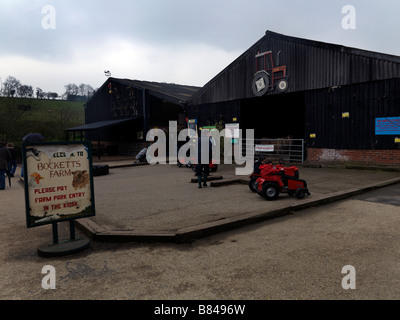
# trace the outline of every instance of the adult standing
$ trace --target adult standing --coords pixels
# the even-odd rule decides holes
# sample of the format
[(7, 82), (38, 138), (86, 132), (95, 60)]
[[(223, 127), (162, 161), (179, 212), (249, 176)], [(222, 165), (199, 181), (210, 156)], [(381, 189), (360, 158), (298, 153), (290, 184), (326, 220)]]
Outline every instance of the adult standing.
[(10, 141), (7, 145), (7, 146), (9, 150), (11, 155), (11, 159), (9, 163), (9, 172), (11, 177), (14, 177), (14, 175), (16, 171), (17, 166), (16, 155), (13, 142), (12, 144)]
[(5, 175), (8, 170), (9, 163), (11, 159), (11, 155), (9, 150), (6, 146), (6, 144), (2, 141), (0, 141), (0, 190), (4, 190), (5, 188)]
[[(42, 142), (45, 138), (41, 133), (30, 133), (23, 137), (22, 141), (27, 144), (34, 143), (38, 143)], [(23, 165), (24, 159), (22, 160), (21, 171), (21, 178), (25, 177), (24, 176), (24, 169)]]
[[(195, 168), (196, 175), (198, 178), (198, 188), (202, 188), (202, 186), (207, 187), (207, 179), (209, 175), (209, 165), (211, 161), (212, 157), (212, 144), (209, 136), (201, 131), (198, 138), (197, 143), (198, 150), (197, 151), (197, 162)], [(208, 156), (207, 152), (202, 152), (208, 150)]]

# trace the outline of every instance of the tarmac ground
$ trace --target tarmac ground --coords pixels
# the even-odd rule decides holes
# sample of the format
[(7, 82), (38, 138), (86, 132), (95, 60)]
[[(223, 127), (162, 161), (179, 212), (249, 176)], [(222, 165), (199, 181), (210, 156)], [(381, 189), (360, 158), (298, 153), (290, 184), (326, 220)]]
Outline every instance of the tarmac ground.
[(249, 224), (349, 197), (380, 186), (388, 185), (400, 181), (400, 173), (366, 170), (327, 168), (299, 167), (300, 177), (307, 182), (311, 195), (301, 200), (282, 193), (276, 201), (267, 201), (248, 187), (248, 176), (235, 176), (235, 165), (220, 165), (217, 172), (211, 173), (208, 187), (199, 189), (192, 169), (169, 164), (148, 166), (123, 166), (123, 163), (110, 163), (111, 169), (109, 175), (95, 177), (95, 189), (96, 217), (78, 221), (80, 227), (88, 231), (90, 236), (98, 240), (115, 241), (186, 241)]
[[(213, 175), (221, 175), (229, 184), (198, 189), (196, 183), (192, 183), (193, 170), (170, 165), (140, 166), (135, 167), (120, 163), (110, 163), (110, 174), (94, 178), (96, 209), (96, 217), (75, 220), (79, 226), (77, 236), (91, 235), (92, 240), (89, 249), (73, 255), (45, 258), (38, 256), (37, 249), (40, 244), (51, 242), (51, 225), (26, 229), (23, 185), (13, 178), (11, 187), (1, 191), (0, 258), (0, 300), (45, 299), (67, 300), (94, 299), (150, 300), (201, 299), (265, 300), (276, 299), (400, 299), (400, 253), (399, 219), (400, 207), (389, 199), (382, 201), (386, 191), (390, 199), (394, 197), (400, 181), (399, 172), (300, 167), (300, 177), (307, 181), (312, 196), (302, 200), (281, 195), (279, 199), (270, 202), (251, 192), (245, 183), (234, 182), (233, 168), (223, 166)], [(357, 287), (353, 290), (342, 289), (343, 266), (354, 266), (357, 276)], [(52, 265), (56, 271), (56, 290), (43, 289), (43, 266)], [(68, 236), (68, 224), (60, 223), (59, 230), (61, 239)]]

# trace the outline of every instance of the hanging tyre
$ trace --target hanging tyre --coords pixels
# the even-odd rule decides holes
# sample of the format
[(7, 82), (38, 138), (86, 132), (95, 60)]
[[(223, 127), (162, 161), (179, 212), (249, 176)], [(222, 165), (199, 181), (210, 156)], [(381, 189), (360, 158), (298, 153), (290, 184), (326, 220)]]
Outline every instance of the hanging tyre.
[(279, 194), (279, 188), (277, 184), (273, 183), (267, 183), (262, 187), (261, 194), (266, 200), (274, 200), (278, 198)]
[(259, 96), (261, 96), (265, 94), (269, 89), (269, 74), (265, 71), (261, 70), (263, 71), (259, 71), (254, 75), (252, 83), (252, 88), (254, 95)]
[(92, 170), (93, 176), (98, 176), (105, 175), (109, 174), (109, 166), (107, 165), (93, 165)]

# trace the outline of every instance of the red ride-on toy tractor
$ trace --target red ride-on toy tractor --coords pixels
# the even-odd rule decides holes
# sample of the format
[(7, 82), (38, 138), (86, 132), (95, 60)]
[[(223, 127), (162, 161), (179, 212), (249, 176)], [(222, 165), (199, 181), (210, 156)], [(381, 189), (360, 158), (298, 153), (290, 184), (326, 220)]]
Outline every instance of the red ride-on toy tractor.
[(254, 167), (253, 172), (250, 176), (249, 187), (251, 191), (256, 192), (257, 192), (257, 182), (256, 182), (259, 177), (261, 177), (260, 173), (261, 171), (259, 168), (262, 163), (263, 159), (264, 161), (264, 156), (260, 155), (261, 156), (258, 156), (254, 164)]
[[(259, 168), (265, 158), (265, 157), (261, 155), (256, 160), (254, 164), (254, 168), (253, 172), (250, 176), (249, 185), (250, 190), (254, 192), (258, 192), (258, 184), (257, 179), (261, 177), (261, 169)], [(299, 175), (298, 168), (294, 166), (290, 167), (285, 167), (283, 163), (279, 161), (279, 164), (275, 165), (275, 168), (279, 168), (278, 169), (282, 168), (283, 169), (286, 176), (290, 176), (294, 177), (298, 179)]]
[(258, 193), (267, 200), (273, 200), (277, 199), (280, 193), (286, 193), (291, 196), (294, 195), (299, 199), (303, 199), (306, 195), (310, 195), (307, 185), (306, 181), (299, 179), (299, 175), (298, 168), (294, 166), (290, 167), (285, 167), (281, 164), (275, 166), (281, 169), (282, 175), (281, 173), (282, 180), (287, 180), (287, 188), (282, 187), (275, 181), (268, 180), (268, 177), (264, 177), (260, 176), (252, 183), (252, 187), (249, 189), (255, 188), (257, 193)]

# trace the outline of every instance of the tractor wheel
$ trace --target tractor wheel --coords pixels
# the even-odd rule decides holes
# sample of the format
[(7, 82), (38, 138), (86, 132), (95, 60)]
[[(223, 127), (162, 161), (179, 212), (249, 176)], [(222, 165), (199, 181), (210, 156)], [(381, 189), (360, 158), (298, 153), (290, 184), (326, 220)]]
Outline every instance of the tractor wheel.
[(252, 83), (252, 89), (255, 96), (261, 96), (265, 94), (269, 89), (269, 74), (265, 71), (259, 71), (254, 75)]
[(267, 183), (262, 187), (261, 194), (266, 200), (274, 200), (278, 198), (279, 194), (279, 189), (276, 183)]
[(295, 192), (295, 196), (299, 199), (303, 199), (305, 196), (305, 189), (301, 188), (298, 188)]
[(258, 191), (258, 183), (256, 178), (251, 178), (249, 182), (249, 187), (251, 191), (257, 193)]
[(281, 78), (283, 79), (278, 80), (277, 87), (278, 91), (282, 93), (286, 91), (288, 88), (288, 80), (285, 78)]

